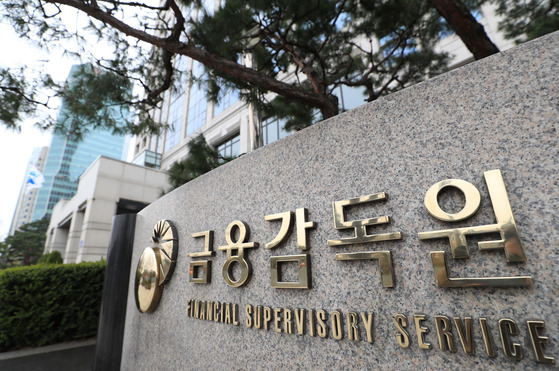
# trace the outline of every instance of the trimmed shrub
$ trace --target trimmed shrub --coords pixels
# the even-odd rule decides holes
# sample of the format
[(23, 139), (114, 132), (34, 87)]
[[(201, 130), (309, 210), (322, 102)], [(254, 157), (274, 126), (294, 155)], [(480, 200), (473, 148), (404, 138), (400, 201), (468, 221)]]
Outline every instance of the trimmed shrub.
[(102, 261), (93, 263), (50, 265), (40, 265), (10, 268), (0, 271), (0, 352), (23, 347), (40, 346), (61, 342), (92, 337), (96, 335), (98, 325), (106, 263)]
[(62, 264), (63, 262), (62, 256), (60, 252), (58, 251), (53, 251), (51, 252), (43, 255), (38, 259), (37, 264)]

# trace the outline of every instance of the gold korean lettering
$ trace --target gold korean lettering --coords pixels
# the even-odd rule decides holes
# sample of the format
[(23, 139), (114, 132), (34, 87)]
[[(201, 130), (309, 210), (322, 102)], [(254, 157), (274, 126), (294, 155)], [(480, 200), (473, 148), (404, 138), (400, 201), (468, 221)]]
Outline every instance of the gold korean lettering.
[[(450, 244), (452, 256), (458, 259), (470, 258), (466, 237), (470, 235), (476, 235), (499, 232), (501, 239), (492, 241), (484, 241), (477, 243), (480, 251), (486, 250), (503, 249), (508, 263), (526, 262), (524, 250), (510, 204), (500, 169), (484, 172), (485, 179), (496, 220), (495, 224), (434, 231), (420, 232), (418, 235), (420, 240), (447, 238)], [(425, 197), (425, 206), (431, 215), (440, 220), (450, 222), (464, 220), (470, 217), (478, 210), (481, 200), (479, 192), (475, 186), (465, 181), (457, 179), (449, 179), (437, 183), (428, 190)], [(431, 256), (436, 282), (439, 287), (491, 287), (530, 286), (533, 282), (531, 276), (503, 277), (450, 278), (444, 251), (432, 251)], [(450, 214), (443, 211), (438, 204), (437, 198), (440, 191), (447, 187), (454, 187), (462, 191), (466, 200), (464, 208), (458, 213)]]
[[(334, 227), (339, 230), (344, 229), (354, 229), (355, 237), (336, 239), (327, 241), (328, 246), (334, 247), (359, 243), (366, 243), (395, 240), (402, 238), (402, 233), (398, 232), (378, 234), (368, 234), (366, 228), (372, 226), (389, 223), (391, 217), (385, 216), (360, 220), (346, 221), (344, 214), (344, 207), (349, 206), (358, 205), (370, 202), (386, 200), (387, 196), (384, 192), (333, 202)], [(390, 251), (370, 251), (368, 252), (340, 253), (336, 255), (336, 260), (350, 261), (355, 260), (378, 260), (380, 267), (381, 283), (383, 287), (394, 287), (394, 275), (392, 261), (392, 256)]]
[[(247, 242), (249, 235), (249, 227), (243, 222), (238, 220), (230, 223), (225, 232), (225, 237), (227, 245), (218, 247), (218, 249), (227, 251), (227, 258), (222, 270), (222, 274), (224, 279), (227, 284), (233, 287), (239, 287), (245, 284), (250, 280), (252, 271), (251, 266), (249, 261), (245, 259), (245, 249), (258, 247), (258, 242)], [(242, 270), (238, 280), (234, 280), (232, 273), (233, 263), (237, 262)], [(233, 241), (234, 232), (233, 234), (234, 227), (239, 230), (239, 237), (237, 241)], [(233, 254), (233, 250), (237, 251), (236, 255)]]
[[(201, 261), (191, 261), (189, 271), (189, 282), (202, 284), (211, 282), (211, 261), (207, 260)], [(214, 255), (213, 246), (213, 231), (209, 230), (207, 231), (199, 232), (190, 234), (192, 238), (204, 238), (204, 251), (202, 252), (190, 253), (186, 255), (191, 258), (210, 257)]]
[[(311, 285), (311, 278), (310, 257), (307, 253), (295, 255), (277, 256), (270, 257), (270, 271), (271, 287), (276, 288), (284, 288), (309, 289)], [(276, 247), (285, 240), (292, 231), (292, 220), (293, 213), (289, 211), (287, 212), (265, 216), (265, 221), (270, 221), (281, 220), (280, 230), (276, 237), (270, 242), (265, 245), (268, 250)], [(297, 236), (297, 249), (304, 251), (308, 249), (307, 235), (306, 230), (315, 227), (315, 223), (307, 221), (307, 210), (304, 208), (298, 208), (295, 213)], [(296, 282), (281, 281), (281, 263), (286, 263), (288, 262), (296, 262), (298, 269), (298, 278)]]

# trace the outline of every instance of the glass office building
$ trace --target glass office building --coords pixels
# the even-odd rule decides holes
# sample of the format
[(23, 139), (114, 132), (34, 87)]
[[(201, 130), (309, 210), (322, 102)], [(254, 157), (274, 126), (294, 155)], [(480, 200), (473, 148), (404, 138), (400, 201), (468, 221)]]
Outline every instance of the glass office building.
[[(94, 129), (90, 131), (79, 141), (57, 133), (53, 134), (43, 173), (45, 180), (43, 185), (39, 190), (34, 208), (32, 220), (37, 220), (43, 218), (50, 218), (53, 207), (62, 199), (70, 199), (76, 193), (80, 176), (93, 162), (99, 155), (117, 159), (124, 159), (127, 151), (125, 147), (125, 137), (113, 134), (105, 130)], [(66, 83), (71, 84), (83, 66), (79, 65), (73, 65)], [(59, 121), (67, 119), (69, 114), (67, 106), (63, 100), (58, 119)], [(120, 110), (118, 115), (122, 116)]]

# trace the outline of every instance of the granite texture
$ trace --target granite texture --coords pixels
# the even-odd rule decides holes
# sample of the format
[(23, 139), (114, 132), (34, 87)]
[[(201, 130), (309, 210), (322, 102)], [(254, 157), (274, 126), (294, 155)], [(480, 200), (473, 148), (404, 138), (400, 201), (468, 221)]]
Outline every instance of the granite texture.
[[(546, 320), (546, 330), (540, 334), (550, 337), (544, 354), (559, 357), (558, 299), (559, 187), (557, 127), (559, 116), (559, 33), (555, 33), (451, 72), (330, 119), (242, 157), (175, 190), (139, 213), (137, 219), (122, 363), (123, 370), (154, 369), (306, 369), (422, 369), (447, 367), (453, 369), (522, 369), (547, 368), (536, 363), (525, 320), (535, 318)], [(428, 187), (447, 178), (465, 179), (481, 191), (482, 203), (476, 215), (456, 227), (494, 223), (494, 215), (482, 173), (500, 168), (528, 259), (527, 263), (507, 264), (502, 251), (480, 252), (473, 243), (488, 238), (476, 237), (470, 239), (471, 260), (453, 261), (447, 240), (419, 241), (418, 232), (454, 227), (431, 217), (422, 203)], [(347, 312), (374, 313), (373, 344), (363, 341), (364, 327), (360, 320), (361, 341), (333, 340), (331, 327), (327, 338), (281, 333), (246, 327), (244, 306), (248, 304), (275, 308), (341, 310), (345, 322)], [(133, 272), (155, 224), (159, 219), (171, 219), (177, 226), (180, 248), (175, 274), (165, 288), (158, 309), (152, 314), (140, 314), (135, 307), (133, 292)], [(263, 216), (307, 207), (309, 220), (317, 224), (308, 234), (312, 269), (312, 288), (308, 290), (271, 289), (269, 256), (298, 254), (295, 233), (284, 244), (272, 250), (263, 248), (279, 231), (279, 224), (265, 221)], [(349, 209), (348, 220), (391, 215), (391, 224), (369, 228), (372, 233), (403, 232), (402, 240), (328, 248), (327, 240), (351, 235), (350, 231), (338, 231), (333, 228), (332, 202), (384, 191), (389, 200)], [(244, 220), (252, 230), (250, 240), (261, 244), (247, 253), (253, 268), (252, 280), (240, 289), (227, 286), (220, 273), (227, 255), (216, 248), (225, 244), (225, 229), (232, 220)], [(535, 284), (529, 288), (439, 288), (435, 283), (429, 252), (444, 249), (453, 276), (532, 275)], [(453, 326), (457, 353), (440, 350), (436, 334), (434, 315), (472, 317), (476, 355), (465, 355)], [(190, 234), (210, 229), (215, 231), (212, 283), (207, 285), (189, 283), (189, 253), (203, 250), (202, 240), (190, 238)], [(237, 326), (191, 318), (186, 313), (187, 299), (238, 303), (241, 323)], [(377, 261), (335, 261), (336, 252), (392, 250), (396, 287), (382, 288)], [(504, 356), (497, 323), (503, 317), (517, 322), (521, 333), (512, 339), (522, 344), (525, 358), (518, 362)], [(393, 318), (398, 312), (407, 315), (411, 344), (406, 350), (397, 346)], [(432, 350), (419, 349), (412, 315), (423, 312), (427, 319), (423, 324), (430, 329), (424, 340), (432, 345)], [(488, 319), (496, 355), (492, 359), (485, 354), (479, 322), (480, 316)], [(450, 194), (444, 204), (460, 209), (460, 197)]]

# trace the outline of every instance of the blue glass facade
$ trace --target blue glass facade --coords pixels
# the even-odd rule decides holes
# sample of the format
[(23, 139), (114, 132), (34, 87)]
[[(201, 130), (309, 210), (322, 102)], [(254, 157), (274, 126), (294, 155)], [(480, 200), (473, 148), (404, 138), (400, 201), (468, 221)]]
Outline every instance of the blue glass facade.
[[(52, 138), (43, 173), (45, 179), (43, 186), (39, 189), (33, 213), (32, 220), (37, 220), (43, 218), (50, 218), (53, 208), (59, 200), (72, 198), (76, 193), (80, 176), (93, 162), (100, 155), (122, 160), (125, 141), (125, 137), (116, 135), (104, 130), (90, 130), (80, 141), (55, 133)], [(59, 120), (66, 118), (69, 114), (63, 101), (59, 114)], [(70, 85), (72, 77), (82, 66), (74, 65), (67, 80)]]
[[(207, 101), (206, 92), (195, 83), (193, 83), (190, 89), (190, 95), (187, 124), (187, 136), (189, 136), (204, 125), (206, 124), (206, 119)], [(197, 77), (201, 76), (204, 72), (203, 65), (194, 61), (192, 74)]]
[(214, 117), (216, 117), (220, 114), (226, 109), (232, 105), (240, 99), (238, 91), (231, 89), (227, 89), (219, 101), (215, 104), (214, 111)]
[(262, 129), (263, 145), (267, 145), (285, 137), (291, 134), (284, 129), (285, 122), (276, 118), (272, 118), (266, 120), (262, 122)]

